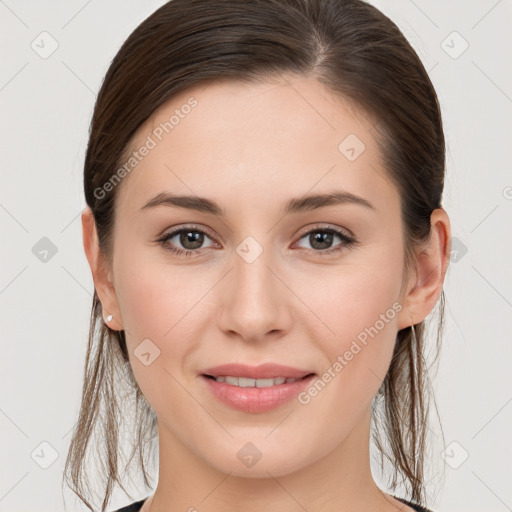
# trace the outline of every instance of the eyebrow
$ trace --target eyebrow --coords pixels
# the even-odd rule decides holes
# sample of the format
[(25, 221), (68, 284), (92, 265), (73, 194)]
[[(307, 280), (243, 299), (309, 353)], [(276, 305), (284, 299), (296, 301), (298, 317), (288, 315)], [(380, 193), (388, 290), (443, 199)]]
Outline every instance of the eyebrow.
[[(286, 215), (314, 210), (333, 205), (354, 204), (362, 206), (375, 211), (375, 207), (367, 200), (361, 197), (346, 191), (331, 191), (333, 192), (312, 195), (294, 198), (287, 202), (283, 208), (281, 214)], [(221, 217), (226, 217), (226, 212), (214, 201), (203, 197), (184, 195), (176, 195), (166, 192), (162, 192), (157, 195), (140, 208), (141, 211), (159, 206), (168, 206), (188, 209), (210, 214)]]

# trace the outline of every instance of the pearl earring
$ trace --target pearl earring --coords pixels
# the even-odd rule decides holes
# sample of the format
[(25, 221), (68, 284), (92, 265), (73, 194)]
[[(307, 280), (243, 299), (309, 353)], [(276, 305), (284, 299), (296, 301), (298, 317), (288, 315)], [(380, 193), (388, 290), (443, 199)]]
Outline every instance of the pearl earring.
[(111, 314), (107, 316), (106, 321), (106, 322), (110, 322), (113, 318), (113, 315)]

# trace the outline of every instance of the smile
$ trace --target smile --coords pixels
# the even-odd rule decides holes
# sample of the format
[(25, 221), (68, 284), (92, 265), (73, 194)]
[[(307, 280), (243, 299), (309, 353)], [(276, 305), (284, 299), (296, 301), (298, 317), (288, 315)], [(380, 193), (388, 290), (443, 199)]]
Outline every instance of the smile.
[(259, 379), (239, 377), (229, 376), (221, 376), (215, 377), (206, 375), (217, 382), (220, 382), (239, 387), (251, 387), (264, 388), (269, 387), (296, 382), (301, 379), (296, 378), (276, 377), (275, 378)]

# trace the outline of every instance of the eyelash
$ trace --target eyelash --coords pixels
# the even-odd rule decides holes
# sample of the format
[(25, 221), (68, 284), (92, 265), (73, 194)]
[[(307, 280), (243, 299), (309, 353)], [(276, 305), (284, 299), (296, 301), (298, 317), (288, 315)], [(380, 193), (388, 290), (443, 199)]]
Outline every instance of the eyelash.
[[(349, 249), (358, 243), (356, 238), (348, 235), (333, 226), (322, 226), (318, 225), (300, 236), (299, 240), (313, 233), (318, 232), (333, 234), (339, 236), (343, 243), (330, 249), (322, 250), (307, 249), (307, 251), (311, 251), (317, 255), (321, 255), (321, 256), (333, 254), (345, 249)], [(165, 243), (181, 232), (198, 232), (212, 238), (208, 233), (194, 225), (182, 227), (167, 234), (157, 240), (166, 250), (178, 255), (182, 255), (186, 257), (191, 257), (194, 253), (198, 253), (201, 249), (192, 250), (178, 249)]]

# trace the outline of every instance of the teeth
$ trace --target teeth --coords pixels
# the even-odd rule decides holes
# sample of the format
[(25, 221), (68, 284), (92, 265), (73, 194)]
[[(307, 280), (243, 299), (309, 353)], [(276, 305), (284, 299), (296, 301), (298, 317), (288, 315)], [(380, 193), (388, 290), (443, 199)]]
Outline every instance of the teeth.
[(279, 377), (268, 379), (256, 379), (240, 377), (226, 376), (215, 377), (216, 382), (223, 382), (234, 386), (243, 387), (255, 387), (262, 388), (269, 387), (286, 383), (291, 383), (301, 379), (291, 378)]

